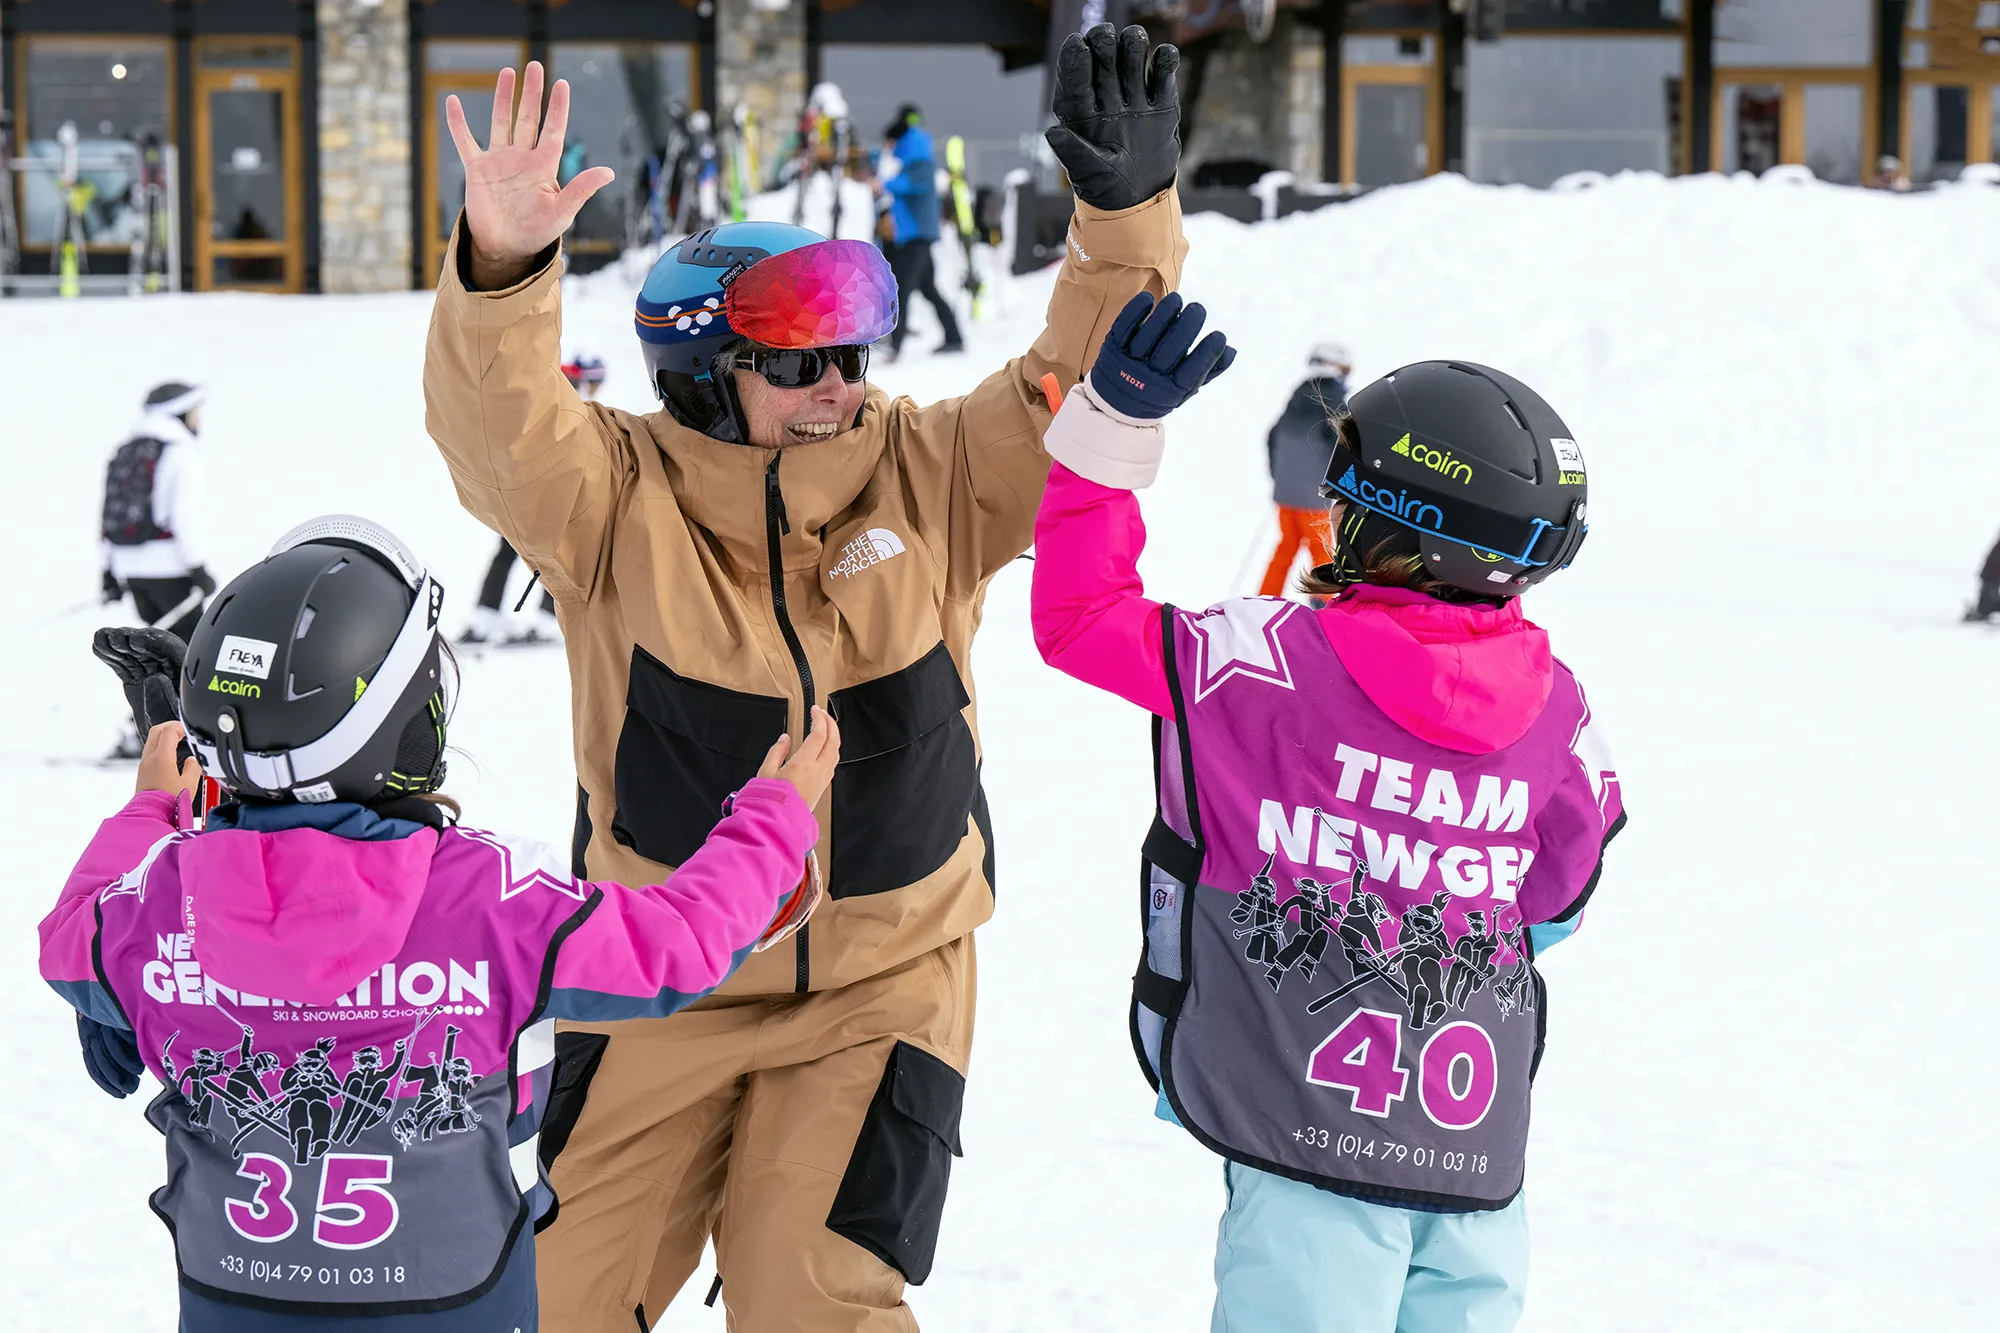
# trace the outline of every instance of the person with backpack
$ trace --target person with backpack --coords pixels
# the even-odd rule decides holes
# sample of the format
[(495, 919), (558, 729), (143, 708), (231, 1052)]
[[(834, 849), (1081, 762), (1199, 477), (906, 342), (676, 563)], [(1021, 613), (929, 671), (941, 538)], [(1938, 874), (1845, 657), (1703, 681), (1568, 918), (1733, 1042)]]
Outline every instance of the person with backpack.
[(205, 565), (199, 546), (204, 482), (196, 443), (204, 394), (200, 387), (169, 380), (148, 392), (142, 416), (127, 441), (116, 450), (107, 467), (100, 536), (103, 555), (102, 593), (107, 605), (129, 594), (140, 619), (186, 640), (199, 620), (205, 599), (217, 586)]
[[(40, 973), (77, 1012), (90, 1076), (116, 1096), (137, 1090), (141, 1064), (167, 1087), (145, 1110), (165, 1141), (166, 1179), (150, 1200), (174, 1238), (181, 1333), (533, 1333), (539, 1325), (535, 1236), (559, 1210), (545, 1167), (563, 1124), (557, 1055), (580, 1050), (555, 1020), (670, 1015), (710, 992), (754, 953), (801, 927), (819, 899), (814, 812), (839, 760), (839, 727), (819, 708), (798, 745), (775, 726), (757, 766), (721, 804), (715, 824), (668, 882), (632, 887), (573, 875), (563, 850), (462, 823), (442, 789), (454, 677), (438, 624), (443, 592), (422, 561), (392, 534), (363, 518), (333, 514), (299, 525), (219, 595), (193, 634), (179, 678), (147, 677), (148, 716), (181, 715), (150, 728), (134, 796), (99, 827), (40, 927)], [(229, 796), (197, 828), (188, 797), (206, 774)]]
[(1324, 342), (1313, 347), (1309, 355), (1309, 374), (1295, 389), (1280, 418), (1267, 433), (1267, 450), (1279, 525), (1278, 542), (1258, 590), (1258, 596), (1281, 596), (1301, 545), (1307, 548), (1314, 568), (1332, 559), (1325, 507), (1320, 493), (1334, 444), (1328, 416), (1346, 401), (1346, 380), (1352, 370), (1352, 357), (1340, 343)]
[(1199, 306), (1130, 302), (1044, 437), (1054, 462), (1038, 518), (1030, 615), (1044, 661), (1153, 714), (1158, 808), (1142, 849), (1140, 920), (1146, 942), (1134, 984), (1131, 1032), (1160, 1114), (1225, 1159), (1226, 1202), (1216, 1253), (1212, 1331), (1506, 1333), (1522, 1310), (1529, 1259), (1524, 1180), (1531, 1083), (1542, 1056), (1547, 992), (1532, 960), (1575, 928), (1598, 883), (1604, 848), (1626, 822), (1620, 783), (1581, 685), (1522, 611), (1520, 596), (1572, 562), (1585, 536), (1587, 480), (1582, 452), (1550, 404), (1516, 378), (1470, 362), (1427, 361), (1398, 369), (1329, 413), (1332, 556), (1303, 585), (1323, 607), (1256, 596), (1190, 612), (1146, 598), (1136, 564), (1146, 536), (1135, 491), (1153, 482), (1165, 452), (1162, 419), (1230, 360), (1220, 334), (1198, 344)]
[(910, 296), (922, 295), (940, 323), (944, 336), (937, 353), (963, 352), (964, 346), (954, 311), (936, 287), (933, 249), (940, 236), (940, 202), (936, 185), (937, 166), (932, 138), (922, 126), (921, 110), (913, 103), (904, 103), (884, 132), (885, 147), (878, 169), (878, 185), (887, 203), (885, 251), (898, 288), (898, 315), (890, 337), (891, 357), (899, 356), (904, 339)]

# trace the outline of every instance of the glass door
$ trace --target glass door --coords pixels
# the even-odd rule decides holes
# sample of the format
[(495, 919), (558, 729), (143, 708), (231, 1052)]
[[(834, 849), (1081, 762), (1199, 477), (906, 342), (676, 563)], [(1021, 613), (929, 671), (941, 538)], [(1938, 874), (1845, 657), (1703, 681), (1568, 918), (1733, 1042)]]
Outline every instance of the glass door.
[(525, 68), (525, 50), (520, 43), (504, 41), (437, 41), (426, 43), (424, 82), (424, 150), (428, 157), (423, 199), (425, 272), (433, 283), (443, 264), (446, 245), (464, 202), (466, 176), (446, 120), (446, 98), (457, 95), (475, 140), (483, 146), (488, 146), (496, 77), (502, 68)]
[(298, 92), (292, 43), (280, 41), (204, 47), (196, 80), (195, 275), (197, 289), (303, 290), (303, 266), (299, 164)]

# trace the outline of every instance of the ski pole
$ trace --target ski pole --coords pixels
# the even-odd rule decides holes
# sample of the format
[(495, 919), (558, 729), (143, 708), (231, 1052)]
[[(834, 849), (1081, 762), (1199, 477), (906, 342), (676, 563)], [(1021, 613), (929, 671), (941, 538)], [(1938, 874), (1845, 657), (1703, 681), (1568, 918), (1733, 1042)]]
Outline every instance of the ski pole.
[(190, 612), (200, 607), (204, 594), (198, 585), (191, 589), (186, 597), (156, 620), (150, 622), (149, 627), (156, 629), (166, 629)]

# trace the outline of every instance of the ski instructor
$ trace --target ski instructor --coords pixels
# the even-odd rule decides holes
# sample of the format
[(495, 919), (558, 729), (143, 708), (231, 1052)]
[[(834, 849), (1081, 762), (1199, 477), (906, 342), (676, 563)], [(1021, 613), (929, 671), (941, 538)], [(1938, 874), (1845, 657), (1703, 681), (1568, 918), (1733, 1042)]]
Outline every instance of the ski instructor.
[(868, 352), (895, 324), (895, 283), (875, 248), (776, 223), (731, 223), (688, 238), (655, 263), (637, 300), (636, 325), (663, 409), (643, 418), (581, 400), (561, 376), (558, 237), (611, 171), (594, 167), (556, 188), (570, 94), (558, 80), (541, 119), (542, 70), (529, 64), (516, 117), (512, 71), (500, 74), (489, 148), (478, 147), (454, 98), (446, 116), (467, 173), (466, 203), (441, 280), (425, 360), (426, 417), (466, 508), (516, 547), (554, 593), (569, 660), (578, 786), (574, 856), (592, 878), (651, 883), (693, 852), (781, 728), (802, 736), (808, 705), (825, 704), (843, 727), (843, 763), (817, 812), (829, 900), (789, 945), (752, 957), (720, 992), (667, 1020), (565, 1026), (550, 1117), (540, 1130), (561, 1213), (538, 1243), (544, 1323), (560, 1333), (624, 1333), (654, 1324), (714, 1239), (731, 1327), (760, 1330), (914, 1330), (902, 1288), (930, 1273), (958, 1129), (975, 1012), (973, 930), (993, 912), (994, 859), (968, 666), (988, 578), (1027, 548), (1046, 475), (1044, 373), (1073, 386), (1129, 296), (1175, 288), (1185, 250), (1174, 183), (1179, 154), (1175, 48), (1102, 24), (1060, 49), (1050, 142), (1079, 196), (1043, 331), (1030, 348), (964, 397), (922, 406), (867, 385)]

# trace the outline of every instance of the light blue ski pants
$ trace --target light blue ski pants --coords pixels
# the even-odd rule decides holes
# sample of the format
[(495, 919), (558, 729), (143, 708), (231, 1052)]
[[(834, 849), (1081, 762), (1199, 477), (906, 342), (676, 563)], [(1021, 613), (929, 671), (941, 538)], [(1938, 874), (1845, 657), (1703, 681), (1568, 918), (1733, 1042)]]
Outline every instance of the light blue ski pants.
[(1210, 1333), (1509, 1333), (1523, 1309), (1530, 1247), (1522, 1198), (1497, 1211), (1456, 1214), (1428, 1213), (1356, 1200), (1230, 1162), (1225, 1164), (1228, 1204), (1221, 1223), (1215, 1265), (1217, 1292)]

